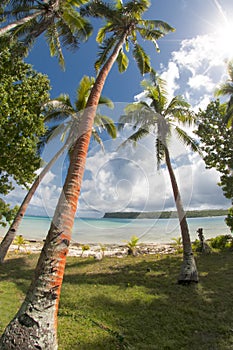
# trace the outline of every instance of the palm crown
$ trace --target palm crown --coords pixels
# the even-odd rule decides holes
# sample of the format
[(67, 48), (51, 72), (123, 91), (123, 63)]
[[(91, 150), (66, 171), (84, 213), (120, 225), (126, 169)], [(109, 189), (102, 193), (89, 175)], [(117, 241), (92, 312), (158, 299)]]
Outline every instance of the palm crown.
[[(122, 72), (126, 70), (128, 66), (128, 58), (125, 52), (129, 52), (131, 45), (133, 49), (132, 52), (140, 70), (141, 74), (149, 73), (151, 69), (150, 59), (140, 44), (140, 39), (153, 41), (157, 51), (159, 51), (157, 40), (162, 37), (170, 31), (175, 31), (172, 27), (165, 22), (157, 20), (145, 20), (141, 18), (143, 14), (150, 6), (150, 1), (146, 0), (130, 1), (125, 4), (120, 0), (116, 0), (114, 5), (99, 0), (93, 1), (93, 2), (80, 10), (80, 14), (84, 15), (103, 18), (106, 23), (98, 32), (97, 37), (97, 41), (100, 45), (100, 51), (98, 59), (95, 64), (95, 67), (97, 71), (102, 67), (107, 60), (109, 55), (116, 43), (123, 39), (124, 43), (118, 55), (117, 60), (119, 71)], [(139, 32), (141, 38), (137, 37)]]
[(168, 98), (168, 94), (166, 88), (166, 82), (160, 78), (153, 72), (151, 74), (151, 80), (144, 80), (141, 84), (145, 90), (145, 100), (140, 102), (129, 104), (125, 110), (126, 114), (120, 117), (120, 128), (123, 128), (125, 123), (130, 123), (134, 129), (138, 128), (124, 143), (131, 141), (136, 142), (143, 137), (151, 133), (156, 134), (156, 148), (158, 167), (165, 154), (165, 147), (168, 148), (168, 142), (173, 130), (178, 138), (182, 140), (184, 144), (190, 146), (192, 150), (200, 152), (196, 141), (188, 135), (188, 134), (181, 126), (191, 125), (194, 120), (194, 114), (190, 109), (190, 105), (186, 102), (182, 96), (174, 96), (169, 103)]
[(86, 41), (92, 32), (92, 27), (88, 21), (81, 17), (80, 13), (76, 9), (85, 4), (88, 0), (52, 0), (48, 1), (28, 0), (11, 0), (6, 9), (1, 14), (1, 19), (6, 18), (8, 23), (6, 26), (1, 25), (0, 32), (0, 36), (9, 32), (11, 36), (19, 38), (22, 43), (27, 47), (31, 45), (38, 36), (45, 32), (46, 38), (49, 45), (52, 56), (56, 55), (59, 59), (59, 63), (64, 67), (64, 59), (62, 51), (62, 46), (72, 49), (76, 49), (81, 41)]
[[(73, 107), (69, 96), (65, 94), (60, 95), (59, 97), (46, 103), (44, 107), (45, 121), (53, 126), (48, 128), (47, 132), (44, 136), (39, 145), (39, 149), (43, 148), (44, 146), (50, 139), (60, 135), (63, 141), (66, 137), (66, 141), (71, 148), (78, 135), (78, 129), (81, 117), (84, 117), (83, 111), (85, 110), (86, 105), (91, 89), (94, 84), (95, 80), (93, 77), (84, 76), (81, 81), (77, 90), (77, 96)], [(105, 130), (112, 138), (116, 138), (116, 128), (114, 123), (111, 118), (101, 114), (98, 109), (94, 121), (94, 126), (92, 130), (92, 135), (95, 140), (103, 146), (98, 129)], [(99, 105), (105, 105), (112, 109), (113, 105), (111, 100), (103, 96), (102, 95), (99, 101)]]

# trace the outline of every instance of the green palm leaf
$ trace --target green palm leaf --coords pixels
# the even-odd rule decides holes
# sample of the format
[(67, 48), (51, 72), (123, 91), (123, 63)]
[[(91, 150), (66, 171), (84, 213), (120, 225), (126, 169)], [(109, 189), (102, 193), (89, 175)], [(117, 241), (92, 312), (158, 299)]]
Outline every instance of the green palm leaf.
[(123, 51), (124, 50), (121, 50), (118, 55), (117, 60), (119, 72), (121, 73), (125, 71), (126, 71), (126, 70), (128, 66), (129, 61), (127, 56), (126, 55)]
[(75, 103), (76, 111), (80, 111), (84, 109), (85, 109), (87, 100), (89, 96), (92, 87), (93, 87), (95, 80), (93, 77), (84, 76), (80, 82), (77, 90), (77, 94)]
[(111, 109), (115, 108), (114, 107), (114, 105), (111, 99), (107, 98), (108, 97), (101, 96), (99, 100), (99, 105), (104, 105)]
[(150, 72), (151, 70), (150, 58), (149, 57), (145, 52), (142, 47), (138, 44), (135, 44), (134, 46), (133, 55), (136, 61), (141, 74), (143, 75)]
[(102, 65), (106, 62), (109, 53), (112, 49), (117, 40), (117, 38), (113, 36), (112, 36), (109, 38), (104, 40), (104, 41), (100, 47), (99, 58), (95, 63), (95, 67), (96, 71), (98, 71)]
[(126, 146), (127, 144), (132, 142), (134, 146), (136, 146), (138, 141), (142, 139), (143, 137), (147, 136), (150, 132), (148, 127), (140, 127), (140, 128), (124, 141), (118, 148)]
[(203, 155), (200, 148), (198, 143), (197, 140), (196, 140), (188, 135), (185, 131), (177, 126), (176, 125), (175, 130), (176, 134), (181, 141), (182, 141), (184, 145), (188, 146), (193, 152), (197, 152), (202, 158), (203, 156)]
[(94, 121), (95, 126), (100, 127), (104, 130), (106, 130), (108, 134), (109, 134), (111, 138), (115, 139), (117, 135), (117, 130), (115, 124), (113, 120), (107, 116), (101, 115), (102, 114), (97, 114)]

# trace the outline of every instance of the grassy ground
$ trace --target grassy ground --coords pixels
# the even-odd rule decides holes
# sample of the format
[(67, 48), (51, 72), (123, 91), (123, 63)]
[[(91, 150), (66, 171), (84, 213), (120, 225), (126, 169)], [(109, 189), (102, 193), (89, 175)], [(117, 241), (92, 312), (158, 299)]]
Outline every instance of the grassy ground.
[[(208, 255), (198, 255), (197, 258), (200, 280), (199, 284), (188, 286), (180, 286), (176, 282), (182, 260), (180, 255), (161, 256), (157, 255), (119, 258), (105, 258), (101, 261), (97, 261), (92, 258), (68, 258), (59, 311), (59, 350), (115, 350), (119, 349), (152, 350), (179, 350), (183, 349), (192, 350), (224, 350), (233, 349), (233, 314), (232, 309), (233, 283), (232, 250), (219, 253), (212, 253)], [(31, 278), (37, 257), (36, 255), (15, 255), (11, 254), (10, 259), (0, 269), (0, 332), (2, 332), (17, 310), (23, 299)]]

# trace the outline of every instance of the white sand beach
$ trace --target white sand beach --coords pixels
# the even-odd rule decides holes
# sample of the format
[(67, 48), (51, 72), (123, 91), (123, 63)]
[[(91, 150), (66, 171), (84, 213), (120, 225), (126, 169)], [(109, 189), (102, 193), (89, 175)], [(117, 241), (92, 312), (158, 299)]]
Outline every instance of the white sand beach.
[[(76, 243), (71, 243), (69, 249), (68, 256), (85, 257), (93, 257), (100, 260), (103, 256), (110, 257), (122, 257), (128, 255), (128, 249), (126, 244), (121, 245), (115, 244), (107, 244), (103, 245), (97, 244), (85, 244), (86, 248), (90, 248), (84, 250), (82, 244)], [(167, 254), (175, 252), (175, 247), (171, 244), (163, 244), (149, 243), (147, 244), (138, 244), (137, 249), (137, 254)], [(43, 246), (43, 241), (28, 240), (25, 244), (18, 247), (15, 243), (10, 246), (10, 252), (22, 253), (23, 254), (40, 253)]]

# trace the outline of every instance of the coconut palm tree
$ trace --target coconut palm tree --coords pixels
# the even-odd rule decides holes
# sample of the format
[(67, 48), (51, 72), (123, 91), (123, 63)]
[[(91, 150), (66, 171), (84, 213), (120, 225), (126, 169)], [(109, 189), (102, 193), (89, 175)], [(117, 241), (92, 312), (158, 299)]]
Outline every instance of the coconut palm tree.
[(185, 145), (189, 145), (193, 151), (198, 151), (198, 147), (194, 139), (192, 139), (180, 126), (190, 124), (193, 120), (194, 115), (190, 110), (189, 104), (180, 96), (175, 96), (169, 103), (165, 81), (160, 78), (154, 73), (151, 73), (151, 80), (145, 80), (141, 83), (145, 90), (145, 101), (129, 104), (125, 109), (126, 114), (122, 116), (119, 121), (120, 128), (124, 127), (125, 123), (131, 123), (137, 130), (122, 144), (126, 144), (129, 141), (137, 142), (138, 140), (151, 133), (156, 136), (156, 140), (155, 144), (156, 148), (157, 163), (159, 168), (162, 161), (164, 160), (168, 169), (179, 219), (181, 233), (183, 246), (183, 263), (178, 281), (180, 283), (198, 282), (198, 274), (193, 254), (187, 221), (174, 171), (172, 165), (169, 149), (169, 140), (173, 131)]
[(52, 56), (58, 56), (60, 65), (64, 67), (64, 59), (62, 51), (62, 46), (72, 49), (76, 49), (81, 41), (86, 41), (92, 32), (92, 27), (88, 21), (83, 18), (77, 10), (82, 5), (88, 2), (87, 0), (47, 0), (43, 1), (33, 0), (11, 0), (9, 4), (6, 6), (4, 11), (0, 14), (0, 18), (7, 18), (7, 24), (1, 23), (0, 36), (8, 34), (8, 37), (13, 38), (18, 38), (23, 45), (24, 46), (28, 47), (43, 33), (45, 33), (47, 42), (48, 42)]
[[(77, 98), (75, 102), (75, 106), (73, 106), (68, 95), (61, 95), (59, 98), (48, 101), (44, 107), (45, 122), (58, 122), (59, 124), (48, 129), (40, 145), (40, 149), (46, 144), (59, 135), (62, 135), (60, 139), (64, 140), (64, 144), (53, 157), (45, 166), (41, 172), (36, 178), (24, 199), (14, 219), (0, 245), (0, 263), (3, 263), (10, 246), (17, 234), (17, 231), (29, 204), (35, 192), (45, 176), (60, 156), (71, 147), (75, 138), (76, 128), (78, 128), (80, 113), (85, 107), (86, 102), (92, 86), (93, 86), (95, 79), (84, 75), (77, 90)], [(98, 129), (106, 130), (110, 137), (116, 138), (116, 128), (114, 122), (109, 118), (99, 113), (97, 113), (95, 117), (93, 130), (92, 131), (92, 136), (103, 148), (101, 137), (99, 134)], [(113, 107), (112, 101), (102, 96), (99, 101), (99, 105), (105, 105), (111, 108)]]
[(216, 90), (215, 94), (217, 97), (222, 96), (229, 96), (229, 100), (227, 104), (227, 108), (225, 117), (224, 122), (226, 123), (227, 127), (230, 127), (231, 126), (233, 130), (233, 60), (228, 63), (228, 72), (229, 78), (226, 82), (221, 84), (219, 88)]
[[(97, 41), (102, 42), (100, 56), (95, 65), (99, 72), (87, 101), (86, 108), (78, 127), (76, 140), (73, 145), (70, 157), (70, 163), (64, 184), (44, 246), (40, 255), (33, 280), (23, 303), (15, 317), (7, 327), (0, 341), (0, 349), (10, 349), (9, 346), (18, 343), (18, 348), (23, 344), (26, 349), (35, 348), (50, 350), (57, 350), (56, 324), (59, 300), (68, 249), (70, 243), (73, 224), (78, 202), (88, 149), (90, 141), (95, 116), (101, 93), (108, 75), (115, 61), (117, 61), (120, 71), (124, 71), (128, 64), (123, 48), (129, 49), (132, 43), (133, 52), (141, 72), (145, 73), (150, 71), (150, 63), (149, 58), (137, 41), (137, 32), (141, 34), (143, 38), (154, 42), (172, 29), (168, 24), (160, 21), (142, 19), (142, 15), (150, 7), (150, 2), (146, 0), (130, 1), (123, 5), (122, 1), (116, 1), (115, 5), (96, 0), (83, 10), (82, 14), (98, 16), (106, 20), (104, 27), (99, 30)], [(111, 36), (105, 38), (106, 33)]]

